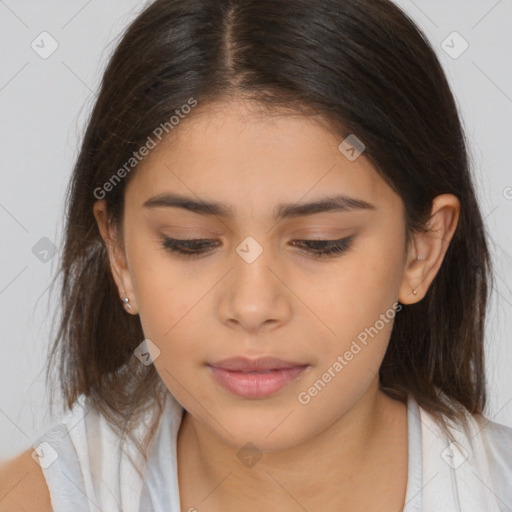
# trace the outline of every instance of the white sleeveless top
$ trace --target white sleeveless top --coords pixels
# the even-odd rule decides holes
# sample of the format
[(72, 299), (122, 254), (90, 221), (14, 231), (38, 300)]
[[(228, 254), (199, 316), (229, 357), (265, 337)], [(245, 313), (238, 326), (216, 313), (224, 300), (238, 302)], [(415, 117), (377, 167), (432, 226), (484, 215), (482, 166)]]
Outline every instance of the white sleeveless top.
[[(169, 393), (164, 409), (150, 446), (147, 466), (134, 447), (128, 446), (125, 452), (131, 453), (132, 463), (126, 454), (119, 451), (119, 440), (105, 419), (93, 408), (84, 406), (84, 400), (79, 400), (60, 422), (31, 444), (38, 456), (49, 489), (53, 512), (180, 512), (176, 441), (184, 408)], [(451, 444), (434, 419), (410, 395), (407, 401), (408, 435), (408, 477), (404, 512), (510, 512), (512, 508), (512, 428), (484, 419), (471, 417), (468, 434), (450, 427), (459, 445)], [(144, 474), (139, 477), (135, 466)]]

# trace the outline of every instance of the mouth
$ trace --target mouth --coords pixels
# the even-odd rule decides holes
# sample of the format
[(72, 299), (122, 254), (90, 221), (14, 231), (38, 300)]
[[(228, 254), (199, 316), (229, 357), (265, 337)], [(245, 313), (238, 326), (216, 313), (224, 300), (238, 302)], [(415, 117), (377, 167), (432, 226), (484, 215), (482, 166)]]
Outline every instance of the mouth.
[(268, 357), (253, 359), (239, 357), (224, 360), (207, 365), (216, 381), (227, 390), (236, 395), (245, 398), (263, 398), (273, 395), (291, 383), (299, 379), (309, 366), (309, 364), (287, 361), (278, 358)]

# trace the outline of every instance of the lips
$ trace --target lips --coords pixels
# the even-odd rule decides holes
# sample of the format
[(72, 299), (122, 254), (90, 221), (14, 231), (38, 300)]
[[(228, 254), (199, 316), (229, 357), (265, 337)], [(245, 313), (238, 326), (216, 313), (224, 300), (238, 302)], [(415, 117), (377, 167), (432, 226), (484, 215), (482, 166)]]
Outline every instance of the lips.
[(219, 361), (208, 365), (215, 380), (226, 389), (236, 395), (246, 398), (263, 398), (273, 395), (295, 380), (299, 378), (309, 365), (304, 363), (288, 361), (272, 357), (264, 357), (253, 359), (238, 357)]
[(210, 366), (221, 369), (239, 372), (254, 372), (286, 369), (295, 367), (304, 366), (304, 363), (286, 361), (278, 358), (270, 357), (261, 357), (256, 359), (252, 359), (243, 357), (236, 357), (222, 360), (218, 362), (210, 364)]

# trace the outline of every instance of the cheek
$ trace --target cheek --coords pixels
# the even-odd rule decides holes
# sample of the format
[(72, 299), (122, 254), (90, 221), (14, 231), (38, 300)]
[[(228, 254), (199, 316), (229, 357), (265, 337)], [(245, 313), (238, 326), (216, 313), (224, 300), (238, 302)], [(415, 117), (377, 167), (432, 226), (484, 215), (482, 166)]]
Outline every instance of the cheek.
[(139, 307), (139, 314), (145, 335), (165, 342), (173, 338), (178, 333), (188, 326), (190, 328), (190, 319), (194, 317), (195, 309), (199, 306), (198, 302), (210, 287), (206, 282), (191, 278), (185, 278), (174, 270), (171, 265), (162, 265), (160, 268), (156, 266), (150, 269), (148, 268), (136, 274), (136, 281), (134, 287)]
[(307, 385), (322, 380), (329, 380), (328, 388), (338, 391), (341, 395), (326, 393), (325, 399), (329, 396), (334, 400), (344, 400), (341, 396), (350, 391), (349, 395), (354, 396), (363, 390), (378, 372), (387, 348), (395, 317), (400, 314), (401, 307), (397, 302), (398, 293), (402, 277), (402, 257), (400, 239), (373, 237), (364, 244), (338, 265), (333, 265), (331, 279), (315, 291), (313, 296), (317, 296), (316, 310), (321, 311), (321, 318), (329, 329), (319, 342), (319, 364)]
[(370, 273), (359, 261), (361, 273), (353, 272), (339, 276), (341, 287), (331, 286), (329, 294), (322, 295), (321, 299), (325, 306), (323, 318), (332, 331), (317, 339), (315, 352), (318, 356), (318, 363), (311, 375), (302, 384), (296, 399), (312, 415), (327, 415), (333, 421), (339, 411), (348, 410), (367, 389), (370, 384), (377, 376), (387, 348), (394, 321), (401, 308), (395, 298), (396, 280), (389, 268), (373, 266)]
[(204, 295), (207, 283), (203, 280), (199, 280), (193, 271), (193, 266), (182, 260), (177, 260), (164, 248), (157, 236), (149, 234), (143, 227), (139, 227), (134, 223), (132, 228), (126, 235), (125, 244), (129, 262), (131, 279), (139, 310), (139, 314), (145, 335), (149, 338), (162, 339), (171, 335), (175, 327), (192, 309), (200, 296)]
[[(332, 265), (328, 276), (324, 274), (322, 286), (315, 285), (315, 280), (311, 281), (310, 286), (318, 302), (318, 309), (323, 312), (323, 318), (328, 325), (332, 325), (332, 330), (345, 339), (356, 336), (358, 332), (374, 324), (393, 304), (397, 299), (403, 275), (402, 258), (399, 241), (395, 245), (395, 250), (392, 243), (388, 243), (384, 240), (377, 238), (360, 244), (357, 249), (348, 254), (346, 258), (342, 258), (338, 264)], [(308, 297), (313, 296), (309, 292)]]
[(132, 260), (133, 268), (132, 279), (139, 309), (139, 315), (145, 338), (149, 338), (158, 348), (160, 352), (154, 363), (156, 369), (168, 388), (178, 399), (188, 403), (190, 398), (184, 389), (196, 389), (194, 396), (198, 398), (203, 396), (204, 386), (197, 388), (198, 372), (204, 364), (209, 343), (208, 336), (212, 332), (207, 325), (212, 325), (211, 294), (215, 284), (223, 273), (217, 270), (210, 274), (202, 272), (199, 279), (197, 265), (178, 262), (165, 251), (154, 248), (146, 251), (134, 251)]

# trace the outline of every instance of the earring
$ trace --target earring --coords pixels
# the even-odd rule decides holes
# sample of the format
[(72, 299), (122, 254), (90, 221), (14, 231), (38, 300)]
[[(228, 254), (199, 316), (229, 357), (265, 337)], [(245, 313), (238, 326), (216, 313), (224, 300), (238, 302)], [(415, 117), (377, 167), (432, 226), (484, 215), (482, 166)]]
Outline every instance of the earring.
[(130, 299), (127, 297), (123, 298), (122, 300), (124, 304), (127, 309), (131, 309), (131, 305), (129, 303)]
[(414, 296), (415, 295), (417, 295), (417, 292), (415, 288), (413, 291)]

